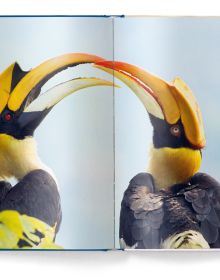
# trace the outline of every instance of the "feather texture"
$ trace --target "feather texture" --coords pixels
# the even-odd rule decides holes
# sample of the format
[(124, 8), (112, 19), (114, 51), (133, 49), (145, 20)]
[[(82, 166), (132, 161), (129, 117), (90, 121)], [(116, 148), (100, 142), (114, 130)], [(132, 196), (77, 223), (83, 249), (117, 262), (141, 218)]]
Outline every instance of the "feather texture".
[(120, 237), (126, 245), (126, 247), (143, 249), (160, 248), (167, 248), (168, 245), (171, 248), (220, 248), (220, 184), (209, 175), (202, 173), (197, 173), (187, 183), (174, 185), (168, 189), (164, 190), (156, 191), (154, 185), (153, 177), (147, 173), (140, 173), (133, 178), (124, 194), (121, 207), (120, 224)]

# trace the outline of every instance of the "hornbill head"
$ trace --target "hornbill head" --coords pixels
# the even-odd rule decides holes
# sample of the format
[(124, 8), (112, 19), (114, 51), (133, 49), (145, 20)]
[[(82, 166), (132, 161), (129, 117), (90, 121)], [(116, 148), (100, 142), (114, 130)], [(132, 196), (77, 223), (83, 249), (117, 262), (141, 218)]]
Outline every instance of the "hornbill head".
[(172, 83), (167, 82), (151, 74), (146, 71), (128, 63), (107, 61), (96, 62), (94, 66), (110, 73), (121, 80), (131, 88), (144, 105), (149, 115), (153, 128), (153, 145), (149, 165), (149, 172), (153, 175), (157, 187), (162, 188), (170, 186), (176, 183), (180, 183), (185, 182), (197, 172), (201, 163), (201, 150), (205, 145), (205, 139), (202, 119), (200, 109), (193, 94), (187, 85), (179, 78), (175, 78)]
[(69, 67), (76, 66), (80, 64), (90, 63), (102, 60), (102, 58), (96, 56), (85, 54), (76, 53), (72, 54), (68, 54), (53, 58), (41, 64), (28, 72), (23, 71), (17, 63), (14, 63), (5, 70), (0, 76), (0, 134), (6, 134), (12, 136), (17, 139), (23, 139), (28, 136), (32, 136), (37, 127), (54, 106), (66, 96), (74, 92), (87, 87), (102, 85), (112, 85), (112, 83), (98, 78), (78, 78), (59, 84), (40, 95), (42, 86), (57, 73), (62, 71)]
[(41, 94), (41, 89), (44, 84), (56, 74), (70, 67), (76, 66), (80, 64), (93, 63), (104, 59), (97, 56), (87, 54), (75, 53), (70, 53), (53, 58), (26, 72), (22, 70), (18, 64), (14, 63), (7, 68), (4, 72), (0, 74), (0, 177), (5, 178), (13, 176), (19, 178), (33, 169), (39, 168), (39, 160), (36, 155), (36, 147), (35, 149), (32, 135), (37, 127), (54, 106), (66, 96), (74, 92), (87, 87), (102, 85), (112, 86), (112, 83), (98, 78), (78, 78), (59, 84), (45, 92)]

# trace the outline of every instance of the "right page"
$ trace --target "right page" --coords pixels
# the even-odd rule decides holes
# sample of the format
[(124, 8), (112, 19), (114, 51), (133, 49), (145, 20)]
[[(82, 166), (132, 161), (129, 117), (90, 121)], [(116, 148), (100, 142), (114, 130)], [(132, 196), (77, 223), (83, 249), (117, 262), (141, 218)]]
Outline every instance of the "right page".
[(220, 247), (220, 189), (218, 181), (220, 180), (219, 166), (220, 152), (219, 145), (220, 139), (219, 96), (220, 80), (220, 18), (164, 17), (126, 17), (114, 19), (114, 58), (115, 82), (122, 88), (115, 88), (115, 244), (116, 248), (151, 249), (204, 249)]

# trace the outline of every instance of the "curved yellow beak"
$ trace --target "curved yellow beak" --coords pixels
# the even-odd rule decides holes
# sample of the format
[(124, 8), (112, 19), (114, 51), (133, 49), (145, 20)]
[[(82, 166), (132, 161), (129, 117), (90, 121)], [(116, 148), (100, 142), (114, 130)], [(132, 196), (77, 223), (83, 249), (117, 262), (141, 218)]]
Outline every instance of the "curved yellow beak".
[(22, 71), (17, 63), (14, 63), (7, 68), (4, 72), (0, 74), (0, 114), (6, 107), (13, 112), (17, 112), (30, 104), (33, 100), (37, 98), (40, 93), (41, 87), (50, 79), (55, 75), (60, 72), (66, 69), (80, 64), (89, 63), (93, 63), (98, 61), (103, 60), (103, 58), (93, 55), (81, 53), (69, 53), (48, 60), (27, 72)]
[[(68, 68), (87, 63), (94, 63), (103, 60), (103, 58), (93, 55), (81, 53), (69, 53), (53, 58), (46, 61), (27, 72), (22, 70), (18, 64), (14, 63), (8, 67), (5, 71), (0, 74), (0, 113), (2, 121), (8, 121), (4, 118), (9, 114), (9, 121), (13, 118), (13, 124), (16, 124), (17, 133), (20, 132), (19, 137), (32, 136), (35, 129), (41, 122), (54, 106), (67, 96), (85, 88), (97, 86), (116, 86), (112, 82), (92, 77), (81, 77), (72, 79), (59, 84), (51, 88), (45, 92), (41, 93), (42, 86), (56, 74)], [(6, 132), (11, 130), (10, 129), (3, 131)]]
[(94, 66), (107, 72), (118, 78), (131, 88), (141, 101), (149, 113), (161, 119), (165, 119), (170, 124), (174, 124), (180, 120), (184, 127), (186, 137), (193, 147), (197, 149), (202, 149), (205, 145), (205, 138), (203, 124), (200, 109), (193, 94), (186, 84), (179, 78), (176, 78), (171, 84), (165, 81), (136, 66), (127, 63), (108, 61), (99, 61), (94, 64)]

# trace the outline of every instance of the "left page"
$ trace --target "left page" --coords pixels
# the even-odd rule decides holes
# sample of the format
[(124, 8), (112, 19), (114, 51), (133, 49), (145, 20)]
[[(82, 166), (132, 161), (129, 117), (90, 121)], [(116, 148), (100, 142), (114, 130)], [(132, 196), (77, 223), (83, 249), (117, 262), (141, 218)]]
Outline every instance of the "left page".
[[(0, 216), (1, 230), (5, 237), (0, 240), (0, 249), (18, 249), (22, 248), (83, 250), (88, 249), (112, 249), (114, 245), (114, 173), (113, 162), (114, 158), (113, 147), (113, 98), (111, 80), (107, 74), (93, 67), (91, 63), (97, 60), (97, 55), (113, 61), (113, 25), (112, 18), (106, 17), (0, 17), (0, 34), (1, 38), (0, 51), (1, 56), (0, 69), (1, 73), (0, 80), (1, 125), (0, 132), (0, 149), (1, 191)], [(97, 76), (103, 80), (92, 80)]]

